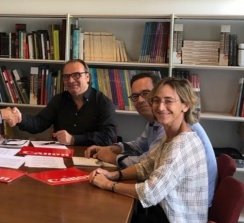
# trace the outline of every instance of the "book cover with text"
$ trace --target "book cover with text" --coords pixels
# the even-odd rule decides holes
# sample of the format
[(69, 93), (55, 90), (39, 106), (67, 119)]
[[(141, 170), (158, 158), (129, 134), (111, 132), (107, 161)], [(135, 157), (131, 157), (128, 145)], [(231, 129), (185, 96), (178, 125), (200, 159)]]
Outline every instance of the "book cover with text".
[(88, 179), (89, 173), (78, 169), (79, 168), (77, 168), (73, 167), (69, 168), (61, 170), (54, 170), (44, 171), (36, 173), (31, 173), (26, 175), (32, 178), (47, 184), (52, 185), (62, 185), (67, 184), (76, 183), (84, 181), (88, 181)]
[(18, 170), (9, 169), (5, 168), (0, 168), (0, 182), (4, 183), (8, 183), (13, 181), (22, 176), (25, 175), (25, 172)]
[(18, 154), (23, 155), (34, 155), (47, 156), (64, 157), (69, 157), (69, 158), (73, 156), (73, 152), (75, 152), (71, 149), (61, 149), (49, 148), (37, 147), (27, 146), (23, 146)]

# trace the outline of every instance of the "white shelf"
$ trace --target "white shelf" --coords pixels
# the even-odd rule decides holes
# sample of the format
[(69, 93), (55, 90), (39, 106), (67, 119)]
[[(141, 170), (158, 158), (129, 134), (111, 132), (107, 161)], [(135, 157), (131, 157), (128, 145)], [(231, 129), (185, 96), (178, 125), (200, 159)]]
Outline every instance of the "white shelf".
[(222, 70), (239, 71), (244, 71), (244, 67), (234, 66), (221, 66), (215, 65), (217, 66), (201, 65), (184, 64), (173, 64), (172, 66), (173, 68), (188, 69), (209, 70)]
[(12, 58), (0, 58), (0, 62), (4, 62), (19, 63), (31, 63), (31, 64), (35, 63), (39, 63), (44, 64), (42, 63), (49, 64), (63, 64), (66, 62), (63, 60), (51, 60), (35, 59), (28, 59)]
[(236, 171), (242, 173), (244, 173), (244, 168), (236, 168)]
[(236, 122), (244, 122), (244, 117), (236, 117), (230, 114), (224, 113), (205, 113), (205, 112), (200, 114), (200, 119), (213, 120), (227, 121)]
[(151, 68), (155, 69), (155, 67), (158, 68), (169, 68), (169, 64), (152, 63), (147, 63), (133, 62), (109, 62), (93, 61), (86, 61), (88, 65), (104, 66), (108, 66), (125, 67), (136, 67)]

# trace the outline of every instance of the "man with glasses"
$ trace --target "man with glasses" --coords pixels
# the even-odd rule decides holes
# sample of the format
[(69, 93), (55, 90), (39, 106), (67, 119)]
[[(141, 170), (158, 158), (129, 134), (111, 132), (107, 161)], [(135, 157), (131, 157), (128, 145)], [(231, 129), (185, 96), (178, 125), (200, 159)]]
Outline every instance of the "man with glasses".
[(13, 111), (19, 118), (17, 122), (9, 120), (6, 121), (12, 126), (18, 125), (19, 129), (33, 133), (38, 133), (47, 129), (53, 125), (53, 136), (61, 143), (67, 145), (76, 145), (89, 146), (95, 144), (103, 146), (113, 144), (116, 140), (115, 109), (111, 100), (106, 97), (103, 93), (94, 89), (90, 85), (90, 76), (88, 67), (84, 61), (78, 59), (69, 61), (63, 66), (62, 74), (65, 92), (55, 95), (44, 109), (34, 116), (23, 114), (16, 108), (13, 108)]
[[(145, 156), (149, 150), (153, 149), (156, 144), (163, 138), (164, 134), (164, 128), (158, 123), (154, 121), (154, 117), (149, 103), (147, 97), (159, 79), (152, 74), (145, 73), (141, 73), (132, 77), (131, 82), (131, 90), (132, 94), (129, 98), (131, 99), (138, 113), (142, 116), (148, 121), (144, 130), (142, 134), (138, 138), (133, 141), (129, 142), (117, 143), (110, 146), (103, 147), (94, 145), (88, 148), (85, 152), (85, 157), (92, 157), (97, 158), (103, 161), (115, 164), (120, 168), (124, 168), (135, 164), (139, 162), (139, 160)], [(217, 167), (215, 155), (210, 141), (203, 128), (199, 123), (195, 123), (195, 124), (191, 126), (191, 129), (197, 133), (203, 144), (205, 149), (206, 154), (208, 171), (209, 191), (209, 205), (210, 207), (213, 197), (215, 188), (217, 173)], [(169, 99), (164, 99), (163, 103), (168, 104), (173, 103), (172, 98), (167, 98)], [(153, 103), (162, 103), (162, 101), (154, 97)]]

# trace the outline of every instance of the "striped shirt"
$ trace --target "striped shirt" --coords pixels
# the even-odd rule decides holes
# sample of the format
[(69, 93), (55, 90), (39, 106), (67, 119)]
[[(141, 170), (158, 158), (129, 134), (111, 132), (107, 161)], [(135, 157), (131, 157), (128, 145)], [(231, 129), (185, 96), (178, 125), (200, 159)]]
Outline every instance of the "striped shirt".
[(136, 184), (136, 190), (140, 201), (143, 207), (147, 207), (160, 204), (170, 222), (176, 223), (203, 222), (207, 222), (208, 208), (208, 178), (206, 157), (204, 148), (201, 141), (195, 132), (184, 132), (176, 136), (170, 143), (164, 143), (164, 140), (148, 153), (149, 154), (136, 165), (138, 179), (144, 180), (144, 182)]

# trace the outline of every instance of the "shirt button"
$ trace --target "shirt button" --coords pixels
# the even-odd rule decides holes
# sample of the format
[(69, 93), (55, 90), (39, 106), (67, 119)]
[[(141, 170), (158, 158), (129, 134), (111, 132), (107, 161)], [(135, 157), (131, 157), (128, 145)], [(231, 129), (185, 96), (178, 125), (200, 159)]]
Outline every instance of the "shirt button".
[(77, 127), (77, 124), (74, 124), (74, 127)]

